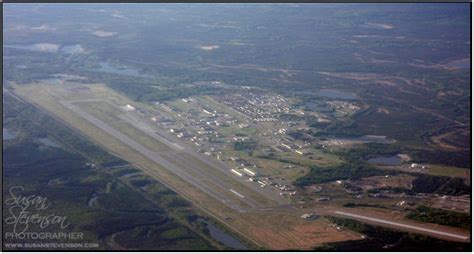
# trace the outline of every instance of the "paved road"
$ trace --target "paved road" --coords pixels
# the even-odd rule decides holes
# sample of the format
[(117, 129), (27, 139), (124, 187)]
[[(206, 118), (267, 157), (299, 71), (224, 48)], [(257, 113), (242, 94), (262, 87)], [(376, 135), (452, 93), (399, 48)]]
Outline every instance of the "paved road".
[(383, 219), (378, 219), (373, 217), (369, 217), (357, 214), (339, 211), (335, 211), (332, 213), (346, 217), (353, 218), (353, 219), (374, 222), (381, 225), (391, 226), (393, 227), (415, 231), (422, 233), (439, 236), (457, 239), (458, 240), (463, 240), (465, 241), (471, 238), (469, 235), (464, 235), (452, 233), (447, 232), (438, 230), (431, 229), (424, 227), (401, 223), (387, 220)]

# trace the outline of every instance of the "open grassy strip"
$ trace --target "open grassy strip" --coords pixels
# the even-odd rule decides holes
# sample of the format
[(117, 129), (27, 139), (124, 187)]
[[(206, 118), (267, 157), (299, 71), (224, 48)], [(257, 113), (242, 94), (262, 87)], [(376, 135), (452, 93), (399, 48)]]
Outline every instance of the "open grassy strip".
[(439, 165), (428, 165), (427, 174), (437, 175), (441, 176), (460, 177), (464, 177), (469, 178), (470, 176), (470, 169), (464, 168), (454, 167)]

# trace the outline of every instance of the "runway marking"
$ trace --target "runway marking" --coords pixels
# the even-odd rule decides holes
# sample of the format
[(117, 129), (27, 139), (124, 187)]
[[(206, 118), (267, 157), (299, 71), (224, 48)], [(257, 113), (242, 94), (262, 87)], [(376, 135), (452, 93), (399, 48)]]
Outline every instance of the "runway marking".
[(242, 195), (236, 191), (232, 189), (229, 189), (230, 191), (241, 198), (245, 198), (246, 197)]
[(404, 228), (413, 229), (430, 233), (435, 234), (452, 237), (465, 240), (469, 239), (470, 237), (465, 236), (456, 234), (439, 231), (415, 226), (388, 221), (386, 220), (373, 218), (355, 214), (338, 211), (335, 211), (334, 213), (347, 216), (350, 217), (363, 219), (380, 223), (385, 224), (396, 226)]

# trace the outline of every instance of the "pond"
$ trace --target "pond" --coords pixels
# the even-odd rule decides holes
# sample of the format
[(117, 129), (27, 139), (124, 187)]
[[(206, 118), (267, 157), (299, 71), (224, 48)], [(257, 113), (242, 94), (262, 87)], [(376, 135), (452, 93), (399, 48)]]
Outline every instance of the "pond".
[(395, 156), (380, 156), (372, 158), (371, 158), (366, 162), (373, 164), (388, 166), (396, 166), (401, 164), (402, 160), (398, 155), (393, 155)]
[(206, 221), (202, 220), (207, 226), (207, 230), (208, 228), (211, 237), (216, 240), (223, 244), (227, 247), (238, 250), (247, 250), (248, 248), (239, 241), (230, 235), (226, 233), (212, 224)]
[(327, 97), (333, 99), (352, 100), (358, 99), (356, 98), (358, 97), (354, 94), (332, 89), (321, 89), (317, 94), (321, 96)]
[(149, 75), (144, 74), (140, 74), (138, 70), (130, 67), (116, 67), (107, 62), (100, 62), (99, 64), (100, 68), (96, 71), (107, 73), (117, 74), (131, 76), (147, 78), (151, 78), (151, 76)]
[(9, 130), (5, 128), (2, 128), (3, 139), (1, 140), (10, 140), (15, 138), (16, 137), (16, 133)]

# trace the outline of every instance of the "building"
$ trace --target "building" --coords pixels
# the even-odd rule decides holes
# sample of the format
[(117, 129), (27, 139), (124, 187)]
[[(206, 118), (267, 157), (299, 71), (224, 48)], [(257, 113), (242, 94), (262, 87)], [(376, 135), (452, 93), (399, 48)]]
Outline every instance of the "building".
[(256, 176), (256, 173), (246, 168), (242, 169), (244, 170), (244, 172), (250, 176)]
[(134, 107), (129, 104), (128, 104), (124, 106), (124, 109), (127, 111), (131, 111), (135, 110), (135, 107)]
[(303, 219), (308, 220), (314, 220), (320, 217), (318, 216), (320, 215), (317, 215), (313, 213), (307, 213), (309, 214), (304, 214), (300, 217)]
[(231, 169), (231, 172), (239, 176), (240, 177), (244, 176), (243, 175), (243, 174), (239, 172), (234, 169)]

